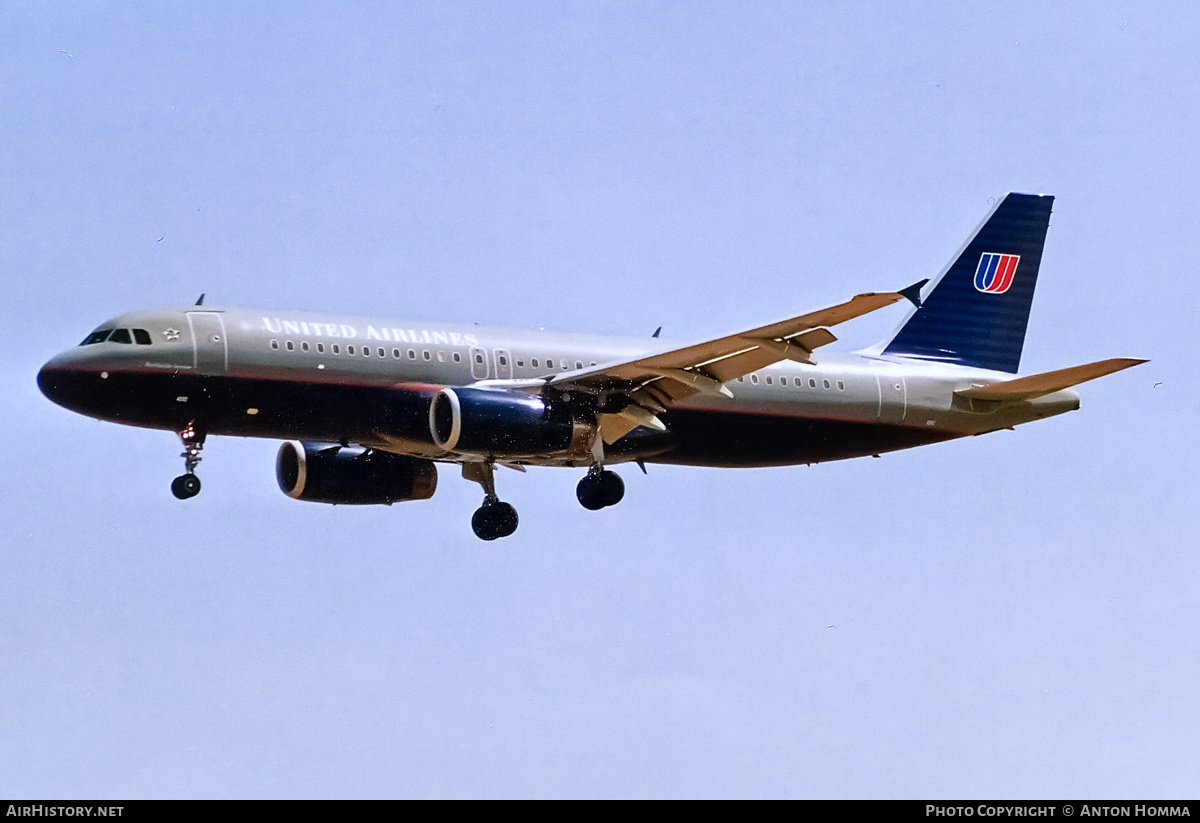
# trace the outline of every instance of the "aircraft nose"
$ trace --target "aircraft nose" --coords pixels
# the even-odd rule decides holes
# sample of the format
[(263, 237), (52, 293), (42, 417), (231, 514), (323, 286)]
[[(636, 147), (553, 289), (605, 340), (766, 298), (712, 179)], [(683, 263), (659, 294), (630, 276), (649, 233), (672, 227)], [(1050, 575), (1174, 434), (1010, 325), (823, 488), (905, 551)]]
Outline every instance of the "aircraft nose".
[(46, 363), (38, 372), (37, 383), (40, 390), (50, 401), (77, 412), (80, 399), (81, 382), (85, 377), (78, 363), (73, 363), (71, 358), (64, 355), (58, 355)]
[(37, 377), (37, 384), (43, 395), (56, 404), (63, 405), (65, 382), (63, 369), (55, 362), (60, 358), (54, 358), (46, 363), (39, 371)]

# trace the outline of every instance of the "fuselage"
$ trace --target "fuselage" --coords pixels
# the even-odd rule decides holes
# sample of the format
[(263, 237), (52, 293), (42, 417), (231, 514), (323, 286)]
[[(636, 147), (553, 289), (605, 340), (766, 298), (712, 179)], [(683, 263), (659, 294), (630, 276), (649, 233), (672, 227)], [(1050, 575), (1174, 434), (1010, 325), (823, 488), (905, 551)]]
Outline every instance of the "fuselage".
[[(541, 380), (610, 363), (619, 363), (677, 348), (679, 344), (656, 338), (619, 338), (287, 312), (205, 307), (128, 313), (103, 324), (81, 344), (51, 359), (38, 374), (39, 386), (49, 399), (78, 413), (123, 424), (176, 431), (198, 422), (207, 434), (354, 443), (421, 458), (455, 461), (455, 455), (440, 451), (430, 434), (430, 402), (441, 388)], [(632, 460), (707, 466), (762, 466), (810, 463), (870, 455), (1006, 428), (1078, 408), (1078, 395), (1067, 389), (1022, 403), (988, 404), (955, 398), (955, 392), (1011, 378), (1010, 374), (905, 358), (821, 351), (807, 365), (786, 360), (726, 383), (731, 397), (697, 394), (659, 414), (666, 432), (639, 428), (605, 449), (608, 463)], [(577, 455), (532, 455), (512, 462), (549, 465), (587, 465)]]

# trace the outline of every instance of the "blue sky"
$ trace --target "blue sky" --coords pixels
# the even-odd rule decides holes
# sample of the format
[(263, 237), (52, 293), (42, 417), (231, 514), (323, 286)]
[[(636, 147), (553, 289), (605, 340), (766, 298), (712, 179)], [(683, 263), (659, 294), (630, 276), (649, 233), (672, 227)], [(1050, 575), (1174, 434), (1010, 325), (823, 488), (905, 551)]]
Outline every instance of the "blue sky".
[[(1040, 4), (514, 3), (498, 4), (6, 4), (0, 11), (0, 380), (0, 512), (0, 795), (60, 797), (463, 796), (1194, 797), (1200, 748), (1200, 562), (1196, 558), (1197, 377), (1190, 346), (1197, 323), (1197, 14), (1189, 3)], [(514, 538), (483, 545), (468, 528), (479, 489), (446, 470), (433, 500), (376, 509), (296, 503), (274, 485), (272, 441), (210, 439), (199, 498), (180, 504), (167, 488), (181, 467), (174, 435), (95, 422), (51, 405), (35, 389), (37, 367), (106, 318), (135, 308), (210, 303), (610, 333), (703, 339), (934, 275), (998, 196), (1013, 189), (1057, 196), (1022, 367), (1025, 374), (1123, 355), (1153, 362), (1083, 387), (1081, 411), (1008, 432), (855, 462), (769, 470), (625, 469), (626, 501), (596, 514), (576, 504), (573, 471), (503, 472), (499, 488), (523, 518)], [(899, 307), (838, 330), (847, 349), (875, 343), (902, 317)]]

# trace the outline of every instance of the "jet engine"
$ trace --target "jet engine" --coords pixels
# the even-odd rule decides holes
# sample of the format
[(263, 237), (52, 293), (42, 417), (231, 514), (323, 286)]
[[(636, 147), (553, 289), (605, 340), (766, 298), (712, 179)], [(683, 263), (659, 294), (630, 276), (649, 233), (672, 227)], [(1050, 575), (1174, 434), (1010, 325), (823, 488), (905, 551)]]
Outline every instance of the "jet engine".
[(437, 446), (447, 451), (503, 457), (516, 457), (562, 451), (583, 452), (588, 449), (594, 426), (573, 414), (565, 403), (552, 403), (541, 397), (500, 390), (461, 388), (445, 388), (436, 395), (430, 407), (430, 431)]
[(402, 501), (428, 499), (436, 490), (437, 474), (434, 462), (365, 448), (288, 441), (281, 446), (276, 459), (276, 473), (279, 486), (287, 495), (300, 500), (333, 504), (390, 504)]

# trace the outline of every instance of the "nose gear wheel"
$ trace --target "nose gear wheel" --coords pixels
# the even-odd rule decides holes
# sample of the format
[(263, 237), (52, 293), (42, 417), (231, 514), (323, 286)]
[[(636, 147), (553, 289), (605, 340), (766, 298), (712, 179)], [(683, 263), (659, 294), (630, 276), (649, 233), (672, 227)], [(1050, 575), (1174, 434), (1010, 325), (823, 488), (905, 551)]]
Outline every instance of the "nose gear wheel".
[(171, 484), (171, 489), (174, 496), (181, 500), (188, 499), (198, 494), (201, 488), (201, 481), (195, 474), (185, 474), (175, 478)]

